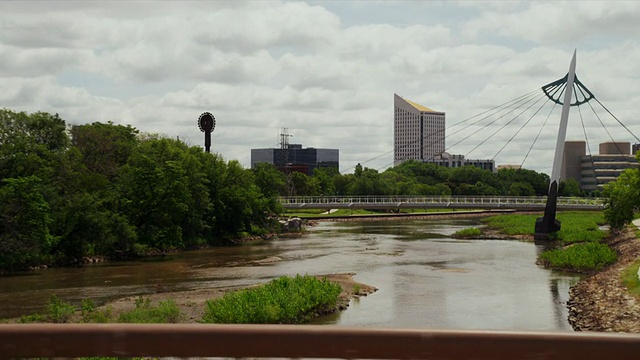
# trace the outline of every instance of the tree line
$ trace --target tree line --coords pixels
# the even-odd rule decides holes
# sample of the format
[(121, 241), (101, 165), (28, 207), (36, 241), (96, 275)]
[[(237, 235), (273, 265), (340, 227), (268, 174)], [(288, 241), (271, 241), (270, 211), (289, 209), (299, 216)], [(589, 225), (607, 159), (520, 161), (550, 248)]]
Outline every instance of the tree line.
[(100, 256), (124, 258), (151, 251), (192, 248), (208, 244), (225, 244), (230, 239), (273, 231), (276, 224), (274, 216), (282, 211), (273, 194), (265, 194), (257, 184), (253, 172), (244, 168), (236, 161), (226, 161), (217, 155), (206, 153), (200, 148), (156, 135), (142, 133), (133, 127), (100, 122), (69, 126), (57, 115), (42, 112), (28, 113), (1, 109), (0, 114), (0, 270), (18, 270), (42, 264), (70, 264), (84, 257)]
[[(353, 174), (340, 174), (336, 168), (316, 168), (312, 176), (297, 172), (293, 172), (287, 175), (279, 171), (272, 165), (265, 163), (258, 164), (254, 170), (257, 179), (267, 179), (272, 186), (271, 190), (282, 196), (293, 195), (301, 196), (390, 195), (466, 195), (489, 196), (546, 196), (549, 188), (549, 175), (532, 170), (507, 168), (500, 169), (495, 173), (472, 166), (449, 168), (434, 164), (410, 160), (381, 172), (377, 170), (357, 165)], [(569, 179), (559, 185), (559, 196), (596, 196), (600, 193), (585, 193), (580, 190), (579, 185), (575, 180)]]

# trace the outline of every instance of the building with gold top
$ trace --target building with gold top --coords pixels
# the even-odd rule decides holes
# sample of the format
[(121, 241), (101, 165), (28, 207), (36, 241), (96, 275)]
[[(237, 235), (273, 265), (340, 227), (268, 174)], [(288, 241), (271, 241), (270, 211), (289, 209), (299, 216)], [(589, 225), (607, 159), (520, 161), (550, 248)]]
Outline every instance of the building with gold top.
[(436, 155), (445, 151), (445, 113), (436, 111), (394, 94), (394, 167), (407, 160), (415, 160), (427, 162), (433, 162)]

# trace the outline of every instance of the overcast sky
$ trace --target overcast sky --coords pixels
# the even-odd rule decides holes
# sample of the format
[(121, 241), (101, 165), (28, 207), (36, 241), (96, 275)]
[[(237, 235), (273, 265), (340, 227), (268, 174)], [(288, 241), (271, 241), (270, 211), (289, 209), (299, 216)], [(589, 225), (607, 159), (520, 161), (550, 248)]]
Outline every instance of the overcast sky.
[[(340, 149), (341, 172), (350, 173), (356, 163), (383, 171), (393, 163), (393, 93), (447, 114), (447, 151), (473, 158), (494, 158), (497, 164), (520, 164), (544, 122), (548, 121), (523, 166), (550, 174), (560, 113), (540, 101), (515, 121), (520, 109), (493, 119), (494, 125), (483, 134), (478, 127), (463, 128), (450, 126), (535, 90), (566, 75), (573, 51), (577, 49), (577, 73), (580, 79), (610, 111), (636, 135), (640, 137), (640, 25), (640, 2), (606, 1), (533, 2), (437, 1), (298, 1), (54, 2), (0, 2), (0, 106), (17, 111), (57, 113), (71, 125), (98, 121), (132, 125), (144, 132), (158, 133), (202, 147), (203, 139), (195, 121), (204, 110), (214, 114), (217, 122), (213, 137), (212, 151), (250, 167), (250, 148), (278, 147), (278, 135), (284, 127), (294, 136), (289, 141), (308, 147)], [(635, 138), (592, 101), (596, 116), (588, 105), (572, 108), (567, 140), (584, 140), (583, 122), (592, 151), (597, 152), (597, 143), (611, 140), (635, 142)], [(493, 137), (489, 136), (513, 119), (511, 123)], [(540, 108), (537, 116), (528, 116)]]

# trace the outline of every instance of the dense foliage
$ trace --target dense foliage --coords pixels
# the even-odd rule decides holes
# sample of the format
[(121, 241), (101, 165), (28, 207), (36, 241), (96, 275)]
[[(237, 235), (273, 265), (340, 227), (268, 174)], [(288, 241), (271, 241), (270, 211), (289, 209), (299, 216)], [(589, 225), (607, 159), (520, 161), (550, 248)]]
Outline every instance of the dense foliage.
[(18, 270), (45, 263), (70, 263), (87, 256), (127, 257), (149, 250), (183, 249), (208, 244), (222, 243), (231, 238), (268, 231), (273, 224), (272, 215), (281, 212), (274, 193), (277, 183), (266, 175), (245, 169), (236, 161), (225, 161), (217, 155), (206, 153), (199, 147), (191, 147), (180, 141), (147, 134), (141, 134), (134, 127), (104, 123), (69, 126), (56, 115), (41, 112), (30, 114), (2, 109), (0, 115), (0, 270)]
[(316, 313), (334, 308), (341, 290), (340, 286), (325, 279), (321, 280), (309, 275), (302, 276), (298, 275), (294, 278), (282, 277), (274, 280), (264, 286), (225, 294), (222, 298), (208, 301), (203, 319), (205, 323), (260, 324), (286, 323), (302, 323), (306, 321)]
[[(640, 168), (626, 170), (614, 181), (605, 185), (604, 192), (606, 198), (605, 216), (612, 229), (617, 230), (621, 229), (627, 224), (631, 222), (634, 218), (634, 212), (640, 211)], [(640, 161), (640, 152), (638, 152), (635, 157)]]

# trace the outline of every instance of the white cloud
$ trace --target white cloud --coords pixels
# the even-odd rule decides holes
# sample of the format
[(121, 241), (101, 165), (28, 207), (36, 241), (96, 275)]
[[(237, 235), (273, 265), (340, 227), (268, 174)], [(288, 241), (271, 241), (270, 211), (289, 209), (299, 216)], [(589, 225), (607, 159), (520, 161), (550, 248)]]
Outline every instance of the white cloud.
[[(203, 142), (195, 121), (202, 111), (212, 111), (218, 122), (213, 138), (213, 149), (227, 159), (237, 159), (248, 167), (251, 148), (276, 147), (279, 129), (287, 127), (294, 136), (293, 141), (310, 147), (340, 148), (341, 168), (346, 171), (359, 162), (378, 169), (392, 164), (393, 92), (445, 113), (450, 125), (534, 90), (565, 75), (573, 49), (578, 48), (578, 76), (637, 135), (640, 131), (634, 107), (640, 97), (640, 49), (636, 24), (640, 8), (635, 2), (516, 2), (334, 3), (214, 1), (210, 2), (100, 2), (42, 2), (38, 4), (0, 1), (0, 107), (29, 111), (50, 111), (74, 123), (110, 120), (138, 127), (141, 131), (177, 136), (195, 145)], [(520, 163), (548, 112), (546, 108), (498, 155), (497, 162)], [(558, 120), (553, 117), (525, 164), (538, 170), (549, 170)], [(525, 115), (491, 139), (491, 146), (478, 148), (471, 156), (492, 157), (526, 119)], [(588, 107), (582, 114), (595, 122), (586, 128), (596, 133), (592, 141), (607, 141)], [(465, 141), (460, 154), (473, 148), (481, 139)], [(452, 145), (464, 135), (451, 135), (446, 142)], [(623, 128), (611, 132), (632, 140)]]

